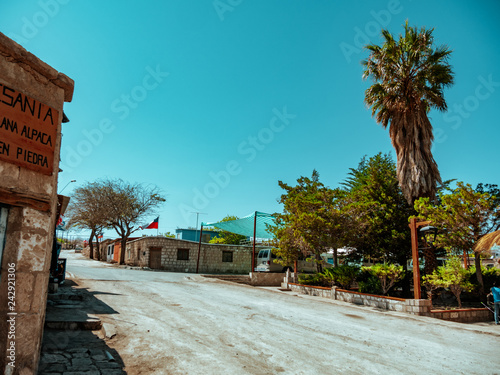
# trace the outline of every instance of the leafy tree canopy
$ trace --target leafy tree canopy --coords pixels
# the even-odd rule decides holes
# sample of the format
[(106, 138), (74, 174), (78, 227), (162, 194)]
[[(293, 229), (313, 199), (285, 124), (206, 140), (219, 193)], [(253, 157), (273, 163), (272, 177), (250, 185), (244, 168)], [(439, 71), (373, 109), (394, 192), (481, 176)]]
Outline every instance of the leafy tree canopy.
[(318, 172), (314, 170), (311, 177), (299, 177), (296, 186), (291, 186), (279, 180), (279, 186), (287, 192), (278, 200), (284, 207), (283, 214), (276, 214), (276, 226), (269, 228), (279, 242), (279, 246), (273, 251), (287, 264), (298, 259), (301, 255), (306, 256), (313, 254), (318, 262), (318, 268), (321, 268), (320, 262), (322, 253), (332, 248), (336, 249), (341, 246), (343, 229), (346, 218), (340, 210), (339, 199), (343, 194), (340, 190), (333, 190), (326, 187), (320, 182)]
[(390, 155), (380, 153), (370, 158), (364, 157), (356, 168), (351, 169), (348, 177), (343, 184), (345, 193), (343, 210), (344, 214), (350, 217), (352, 221), (347, 229), (344, 246), (350, 246), (356, 248), (358, 257), (367, 257), (377, 260), (382, 260), (406, 264), (406, 259), (410, 257), (411, 251), (411, 237), (408, 225), (408, 217), (414, 214), (414, 210), (407, 202), (398, 184), (395, 164)]
[[(476, 243), (484, 235), (500, 228), (500, 202), (496, 194), (500, 193), (495, 185), (485, 185), (481, 184), (475, 189), (469, 184), (458, 182), (455, 189), (443, 190), (439, 195), (438, 203), (433, 203), (427, 198), (421, 198), (415, 202), (415, 209), (420, 217), (431, 221), (433, 226), (438, 227), (438, 234), (436, 240), (436, 245), (445, 249), (452, 254), (467, 253), (473, 250)], [(478, 253), (475, 258), (476, 274), (480, 288), (480, 292), (484, 294), (484, 285), (482, 276), (480, 254)]]

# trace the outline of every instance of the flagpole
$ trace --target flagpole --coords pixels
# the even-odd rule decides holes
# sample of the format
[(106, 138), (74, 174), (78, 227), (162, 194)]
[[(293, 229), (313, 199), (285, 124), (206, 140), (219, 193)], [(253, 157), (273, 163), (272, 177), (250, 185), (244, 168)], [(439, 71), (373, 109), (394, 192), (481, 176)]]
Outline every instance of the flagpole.
[(158, 215), (158, 219), (157, 234), (157, 238), (159, 235), (159, 217)]
[(252, 254), (251, 267), (251, 272), (255, 272), (255, 255), (256, 237), (256, 233), (257, 215), (257, 211), (255, 211), (254, 216), (254, 224), (253, 241)]

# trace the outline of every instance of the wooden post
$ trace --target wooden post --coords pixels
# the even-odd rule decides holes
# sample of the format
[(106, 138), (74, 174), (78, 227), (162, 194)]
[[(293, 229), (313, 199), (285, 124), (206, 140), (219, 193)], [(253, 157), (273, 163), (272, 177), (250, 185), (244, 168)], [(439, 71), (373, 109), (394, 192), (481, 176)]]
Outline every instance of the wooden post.
[(410, 226), (411, 234), (412, 253), (413, 267), (414, 294), (414, 299), (421, 299), (421, 295), (420, 272), (419, 265), (418, 248), (417, 221), (417, 218), (411, 218), (409, 226)]
[(197, 260), (196, 273), (200, 272), (199, 271), (200, 251), (201, 253), (201, 242), (203, 231), (203, 224), (202, 222), (201, 227), (199, 241), (198, 251)]

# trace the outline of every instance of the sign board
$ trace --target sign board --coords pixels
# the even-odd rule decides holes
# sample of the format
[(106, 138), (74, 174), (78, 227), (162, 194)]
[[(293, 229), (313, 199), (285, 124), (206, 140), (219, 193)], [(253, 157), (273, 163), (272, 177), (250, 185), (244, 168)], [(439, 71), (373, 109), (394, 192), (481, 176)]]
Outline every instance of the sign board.
[(19, 91), (0, 81), (0, 160), (33, 170), (46, 175), (52, 175), (54, 155), (59, 117), (59, 111)]

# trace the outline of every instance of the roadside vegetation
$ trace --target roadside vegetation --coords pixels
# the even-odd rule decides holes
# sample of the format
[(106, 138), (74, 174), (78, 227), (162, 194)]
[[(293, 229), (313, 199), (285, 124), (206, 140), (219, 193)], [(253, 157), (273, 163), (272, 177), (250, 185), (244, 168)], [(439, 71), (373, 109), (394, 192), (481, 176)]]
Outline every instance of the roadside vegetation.
[[(388, 295), (410, 296), (412, 273), (409, 261), (411, 257), (411, 236), (408, 224), (411, 217), (430, 222), (438, 234), (435, 240), (419, 238), (419, 249), (424, 267), (421, 274), (430, 297), (452, 293), (460, 306), (464, 296), (483, 300), (492, 280), (500, 278), (498, 269), (490, 270), (482, 267), (481, 259), (490, 256), (488, 249), (476, 248), (479, 239), (486, 234), (500, 229), (500, 192), (496, 184), (479, 184), (474, 188), (468, 184), (451, 180), (443, 182), (436, 162), (432, 154), (433, 130), (429, 114), (431, 110), (446, 111), (447, 105), (443, 91), (454, 83), (454, 73), (449, 61), (451, 50), (447, 45), (434, 45), (433, 29), (412, 27), (406, 22), (399, 37), (394, 37), (388, 30), (382, 29), (382, 45), (369, 44), (365, 47), (370, 56), (362, 62), (364, 67), (363, 78), (374, 82), (365, 92), (365, 103), (370, 107), (377, 123), (388, 129), (397, 160), (397, 165), (389, 154), (380, 153), (371, 157), (364, 157), (356, 168), (351, 168), (346, 179), (340, 182), (338, 188), (329, 188), (319, 181), (319, 174), (315, 169), (310, 177), (299, 177), (294, 187), (279, 181), (279, 186), (285, 190), (279, 201), (283, 206), (283, 213), (276, 215), (276, 225), (270, 230), (276, 235), (277, 243), (274, 252), (286, 262), (296, 260), (299, 255), (318, 254), (334, 249), (334, 268), (318, 269), (315, 275), (299, 275), (299, 282), (308, 285), (337, 286), (348, 289), (354, 287), (361, 292)], [(462, 264), (455, 255), (474, 258), (474, 267)], [(442, 267), (437, 267), (437, 256), (448, 260)], [(348, 249), (340, 257), (337, 253), (339, 248)]]

